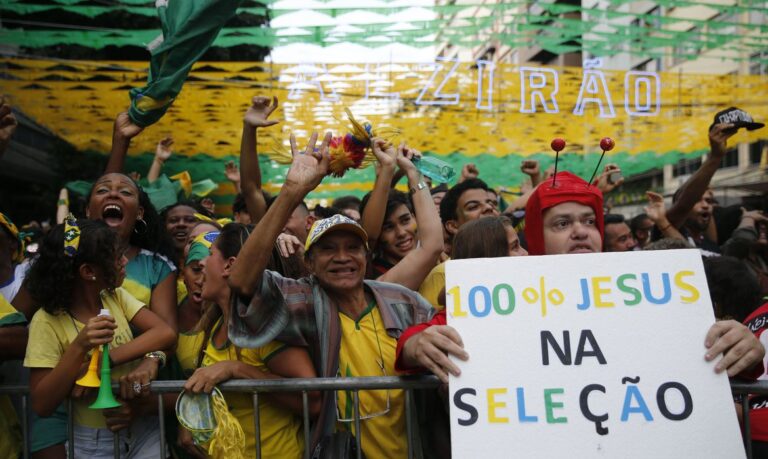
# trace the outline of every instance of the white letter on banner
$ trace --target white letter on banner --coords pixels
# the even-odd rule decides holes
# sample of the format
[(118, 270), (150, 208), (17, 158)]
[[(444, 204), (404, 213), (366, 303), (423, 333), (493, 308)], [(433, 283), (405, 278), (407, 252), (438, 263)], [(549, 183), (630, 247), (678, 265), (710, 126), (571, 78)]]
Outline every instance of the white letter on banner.
[[(659, 75), (654, 72), (632, 71), (627, 71), (625, 78), (625, 99), (624, 103), (626, 112), (631, 116), (655, 116), (659, 114), (661, 103), (661, 84)], [(633, 99), (629, 96), (634, 95)]]
[(288, 99), (298, 99), (302, 97), (302, 93), (310, 86), (316, 87), (320, 95), (320, 101), (330, 101), (334, 102), (340, 99), (334, 88), (330, 88), (330, 95), (326, 95), (322, 85), (322, 82), (318, 80), (318, 71), (313, 69), (321, 69), (322, 75), (329, 75), (325, 64), (320, 64), (320, 67), (306, 64), (303, 64), (298, 67), (307, 67), (302, 71), (297, 72), (293, 83), (288, 86), (290, 90), (288, 95)]
[[(427, 83), (422, 90), (414, 103), (417, 105), (458, 105), (460, 97), (458, 93), (452, 94), (440, 94), (443, 88), (454, 74), (459, 63), (457, 58), (452, 59), (448, 59), (437, 57), (435, 64), (434, 62), (435, 69)], [(453, 64), (447, 75), (433, 93), (435, 100), (424, 101), (423, 98), (431, 86), (438, 73), (445, 67), (439, 62), (452, 62)]]
[[(372, 76), (372, 78), (366, 77), (365, 80), (365, 91), (366, 91), (364, 100), (368, 100), (373, 97), (386, 100), (399, 100), (400, 96), (399, 92), (386, 92), (374, 84), (379, 83), (389, 83), (386, 76), (380, 71), (382, 65), (378, 63), (374, 74), (369, 72), (371, 64), (366, 64), (365, 70), (365, 74)], [(373, 81), (374, 85), (371, 84)]]
[[(484, 60), (477, 60), (478, 79), (477, 82), (477, 97), (476, 108), (486, 110), (493, 110), (493, 83), (495, 67), (495, 63)], [(488, 76), (487, 91), (487, 99), (485, 103), (483, 103), (483, 93), (484, 87), (483, 83), (486, 73)]]
[[(583, 115), (585, 104), (592, 102), (598, 104), (601, 118), (612, 118), (616, 116), (603, 71), (597, 70), (585, 70), (584, 72), (579, 94), (573, 113), (577, 115)], [(601, 96), (601, 92), (604, 94), (605, 102)], [(585, 97), (585, 91), (589, 96)]]
[[(559, 113), (559, 108), (555, 96), (559, 90), (559, 84), (558, 75), (556, 71), (552, 69), (529, 67), (520, 67), (521, 106), (520, 113), (536, 113), (536, 99), (538, 98), (546, 113), (550, 113), (554, 114)], [(553, 88), (546, 97), (542, 89), (548, 87), (548, 75), (551, 75), (553, 83)]]

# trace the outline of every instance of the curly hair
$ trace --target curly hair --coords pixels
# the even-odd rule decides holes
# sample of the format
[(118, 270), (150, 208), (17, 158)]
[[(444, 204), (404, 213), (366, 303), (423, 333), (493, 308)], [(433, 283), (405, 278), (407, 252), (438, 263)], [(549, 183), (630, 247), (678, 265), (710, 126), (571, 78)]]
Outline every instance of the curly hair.
[(71, 258), (64, 253), (64, 224), (58, 225), (49, 232), (40, 245), (37, 256), (26, 277), (25, 283), (35, 303), (52, 315), (70, 308), (73, 291), (79, 279), (79, 268), (84, 264), (89, 264), (101, 272), (110, 290), (117, 287), (118, 272), (115, 261), (117, 256), (117, 236), (104, 221), (97, 220), (78, 219), (77, 223), (80, 230), (80, 240), (76, 256)]

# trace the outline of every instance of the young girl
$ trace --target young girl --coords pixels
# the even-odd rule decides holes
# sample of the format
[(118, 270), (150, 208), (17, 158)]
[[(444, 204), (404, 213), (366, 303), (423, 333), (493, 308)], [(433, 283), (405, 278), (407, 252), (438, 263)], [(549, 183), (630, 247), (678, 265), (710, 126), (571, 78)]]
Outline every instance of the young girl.
[[(132, 398), (144, 392), (150, 380), (156, 376), (160, 358), (154, 351), (172, 347), (176, 337), (173, 329), (119, 286), (125, 277), (126, 257), (117, 247), (117, 237), (103, 221), (77, 220), (70, 216), (64, 224), (54, 228), (41, 245), (38, 258), (29, 271), (26, 284), (34, 301), (40, 308), (31, 321), (27, 351), (24, 365), (30, 368), (30, 391), (32, 407), (39, 416), (49, 416), (70, 394), (76, 399), (73, 404), (75, 457), (102, 458), (113, 457), (113, 436), (110, 430), (130, 429), (120, 433), (121, 449), (128, 458), (159, 458), (159, 429), (156, 415), (140, 417), (142, 405), (136, 402), (123, 401), (123, 407), (104, 411), (88, 409), (98, 391), (76, 386), (75, 382), (88, 366), (91, 352), (108, 342), (113, 381), (121, 380), (121, 398)], [(141, 331), (141, 335), (134, 340), (130, 325)], [(109, 309), (110, 316), (99, 315), (100, 309)]]
[[(257, 349), (237, 348), (228, 341), (227, 328), (230, 314), (231, 292), (227, 282), (231, 268), (244, 242), (249, 237), (249, 230), (242, 224), (233, 223), (225, 226), (210, 248), (210, 255), (202, 260), (204, 279), (202, 287), (202, 299), (211, 302), (213, 306), (204, 314), (195, 331), (180, 336), (177, 348), (177, 356), (183, 369), (192, 373), (185, 386), (185, 390), (210, 393), (215, 385), (230, 379), (260, 379), (284, 377), (316, 377), (315, 371), (305, 349), (290, 347), (274, 342)], [(298, 458), (302, 456), (304, 445), (300, 418), (290, 410), (301, 413), (301, 397), (277, 394), (259, 398), (260, 420), (261, 458)], [(250, 394), (234, 393), (225, 393), (227, 404), (245, 432), (247, 456), (255, 457), (255, 434), (252, 399)], [(202, 449), (193, 443), (189, 432), (184, 430), (180, 434), (180, 440), (185, 449), (197, 457), (202, 457)], [(319, 409), (319, 399), (312, 398), (311, 411), (315, 414)], [(196, 245), (204, 243), (204, 239), (199, 238), (191, 246), (190, 253), (197, 251)]]

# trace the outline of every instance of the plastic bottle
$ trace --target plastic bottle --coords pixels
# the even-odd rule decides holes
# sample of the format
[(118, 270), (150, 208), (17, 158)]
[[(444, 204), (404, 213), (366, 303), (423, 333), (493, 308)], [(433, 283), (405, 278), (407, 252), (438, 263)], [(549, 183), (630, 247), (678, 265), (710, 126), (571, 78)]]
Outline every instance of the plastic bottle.
[(454, 168), (446, 162), (431, 156), (423, 156), (419, 158), (414, 158), (414, 164), (421, 174), (430, 178), (435, 184), (444, 183), (448, 183), (456, 174)]

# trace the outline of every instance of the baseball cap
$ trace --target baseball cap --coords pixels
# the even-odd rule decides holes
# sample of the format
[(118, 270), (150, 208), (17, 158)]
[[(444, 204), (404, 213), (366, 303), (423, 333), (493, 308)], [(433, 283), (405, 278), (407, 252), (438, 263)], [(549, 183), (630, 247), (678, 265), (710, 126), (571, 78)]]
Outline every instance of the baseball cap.
[(713, 123), (710, 127), (710, 131), (714, 125), (722, 123), (733, 123), (736, 129), (744, 127), (750, 131), (764, 127), (765, 123), (754, 122), (751, 116), (742, 110), (735, 107), (731, 107), (719, 112), (715, 115)]
[(355, 221), (341, 214), (336, 214), (331, 217), (315, 221), (310, 230), (305, 243), (305, 253), (309, 251), (310, 247), (320, 239), (324, 235), (336, 231), (346, 231), (354, 233), (362, 239), (367, 249), (368, 236), (365, 230)]

